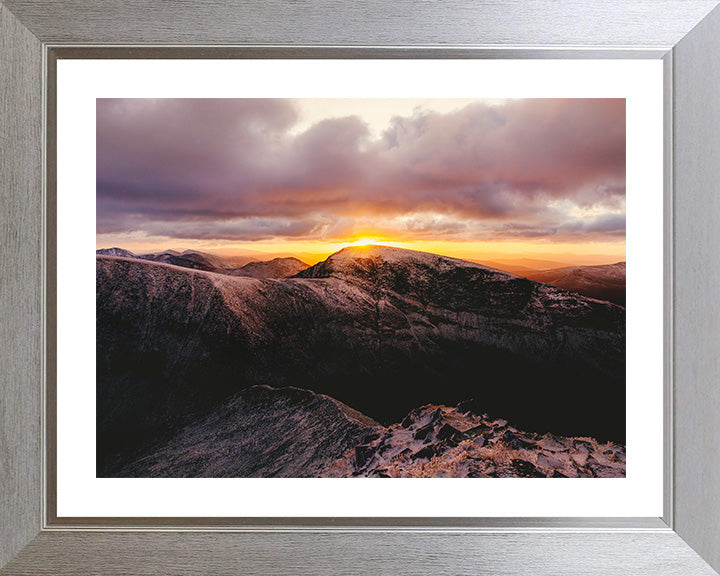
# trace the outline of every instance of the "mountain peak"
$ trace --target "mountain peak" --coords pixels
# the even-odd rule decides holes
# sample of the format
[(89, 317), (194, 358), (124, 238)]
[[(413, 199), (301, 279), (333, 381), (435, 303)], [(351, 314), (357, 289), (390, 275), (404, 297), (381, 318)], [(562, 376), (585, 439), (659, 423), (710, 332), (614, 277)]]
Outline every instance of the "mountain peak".
[(432, 277), (438, 278), (450, 275), (468, 273), (474, 276), (482, 276), (485, 280), (506, 281), (516, 276), (472, 262), (426, 252), (380, 245), (368, 245), (366, 246), (349, 246), (329, 256), (326, 260), (308, 268), (295, 276), (301, 278), (323, 278), (334, 277), (362, 284), (381, 284), (395, 286), (403, 291), (397, 284), (406, 284), (425, 283)]
[(125, 257), (136, 258), (137, 256), (132, 252), (122, 248), (116, 247), (100, 249), (95, 250), (97, 255), (103, 255), (121, 257)]
[(307, 264), (296, 258), (292, 257), (280, 257), (265, 261), (257, 261), (251, 262), (239, 268), (228, 271), (228, 275), (244, 277), (265, 278), (285, 278), (290, 277), (308, 268)]
[(390, 263), (415, 262), (429, 264), (436, 264), (439, 262), (447, 262), (465, 266), (477, 267), (487, 269), (487, 267), (471, 262), (427, 252), (381, 245), (365, 245), (361, 246), (348, 246), (329, 256), (327, 260), (339, 261), (346, 259), (378, 258)]

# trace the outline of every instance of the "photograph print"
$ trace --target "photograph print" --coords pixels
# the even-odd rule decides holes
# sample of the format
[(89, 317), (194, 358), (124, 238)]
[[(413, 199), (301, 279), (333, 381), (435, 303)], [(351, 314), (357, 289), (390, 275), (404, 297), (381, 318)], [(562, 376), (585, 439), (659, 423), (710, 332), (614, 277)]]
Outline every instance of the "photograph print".
[(96, 473), (98, 477), (491, 478), (623, 478), (626, 473), (626, 185), (626, 103), (624, 99), (135, 99), (96, 100)]

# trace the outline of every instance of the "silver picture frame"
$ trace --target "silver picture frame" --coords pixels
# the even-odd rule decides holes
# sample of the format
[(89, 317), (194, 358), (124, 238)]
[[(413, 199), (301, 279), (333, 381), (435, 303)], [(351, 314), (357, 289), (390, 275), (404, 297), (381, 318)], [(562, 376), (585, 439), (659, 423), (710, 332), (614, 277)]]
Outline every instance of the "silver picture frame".
[[(720, 567), (720, 355), (718, 290), (720, 271), (716, 247), (720, 244), (720, 97), (720, 0), (657, 0), (575, 1), (466, 0), (450, 3), (410, 0), (357, 2), (210, 0), (200, 2), (149, 0), (0, 0), (0, 391), (0, 571), (1, 575), (178, 574), (494, 574), (713, 575)], [(59, 58), (120, 58), (631, 58), (662, 59), (665, 73), (665, 490), (664, 512), (661, 518), (423, 518), (419, 509), (417, 518), (102, 519), (58, 518), (54, 498), (54, 235), (54, 69)]]

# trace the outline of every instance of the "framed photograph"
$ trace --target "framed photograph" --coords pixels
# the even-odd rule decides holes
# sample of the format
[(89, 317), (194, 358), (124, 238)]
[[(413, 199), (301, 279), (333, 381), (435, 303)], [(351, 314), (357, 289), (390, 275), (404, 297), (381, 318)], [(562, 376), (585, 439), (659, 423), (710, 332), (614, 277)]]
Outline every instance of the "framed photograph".
[(716, 574), (720, 563), (717, 355), (714, 256), (720, 73), (716, 59), (720, 16), (717, 2), (616, 3), (612, 7), (466, 3), (451, 8), (405, 1), (394, 7), (339, 5), (332, 13), (311, 2), (301, 16), (292, 6), (207, 3), (191, 6), (42, 5), (6, 0), (0, 9), (3, 132), (3, 340), (0, 559), (1, 573), (341, 573), (482, 573), (495, 574), (546, 573)]

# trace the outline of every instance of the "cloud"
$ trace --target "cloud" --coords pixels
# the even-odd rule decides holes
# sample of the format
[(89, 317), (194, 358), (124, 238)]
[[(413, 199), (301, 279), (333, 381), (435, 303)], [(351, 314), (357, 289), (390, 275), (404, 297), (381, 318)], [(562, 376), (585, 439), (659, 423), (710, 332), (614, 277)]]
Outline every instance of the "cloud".
[(589, 219), (571, 221), (561, 226), (560, 230), (569, 233), (581, 234), (596, 233), (601, 233), (616, 236), (625, 234), (626, 224), (625, 214), (614, 214), (605, 214)]
[[(602, 238), (624, 232), (625, 164), (625, 100), (616, 99), (525, 99), (492, 106), (479, 102), (447, 114), (419, 110), (411, 116), (395, 116), (379, 138), (373, 139), (369, 127), (357, 116), (324, 120), (296, 135), (292, 128), (300, 121), (295, 101), (283, 99), (97, 100), (97, 220), (99, 233), (134, 231), (188, 238), (253, 240), (277, 237), (341, 237), (364, 221), (375, 221), (375, 228), (400, 226), (395, 232), (421, 237), (492, 237), (542, 234)], [(592, 217), (580, 218), (577, 211), (592, 213)]]

